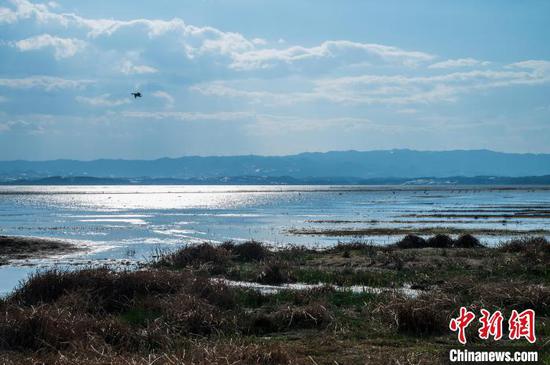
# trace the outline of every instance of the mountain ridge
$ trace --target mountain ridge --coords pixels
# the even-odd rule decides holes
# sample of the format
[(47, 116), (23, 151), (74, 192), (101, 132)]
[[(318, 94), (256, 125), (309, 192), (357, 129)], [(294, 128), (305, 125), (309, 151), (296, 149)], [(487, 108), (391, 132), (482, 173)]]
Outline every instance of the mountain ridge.
[(475, 177), (456, 177), (435, 178), (431, 177), (413, 178), (379, 178), (363, 179), (350, 177), (346, 178), (314, 178), (298, 179), (286, 176), (274, 177), (248, 176), (232, 176), (216, 178), (192, 178), (188, 179), (166, 178), (106, 178), (86, 176), (73, 176), (69, 177), (53, 176), (41, 178), (0, 181), (0, 185), (80, 185), (84, 186), (99, 185), (393, 185), (426, 186), (432, 185), (439, 186), (481, 186), (485, 185), (496, 186), (550, 186), (550, 175), (542, 176), (510, 177), (479, 176)]
[(174, 178), (181, 179), (234, 177), (239, 176), (284, 177), (300, 179), (332, 177), (337, 178), (351, 177), (360, 179), (383, 178), (419, 178), (424, 177), (441, 178), (451, 176), (475, 177), (480, 176), (511, 177), (550, 175), (550, 154), (518, 153), (508, 153), (483, 150), (421, 151), (404, 149), (392, 150), (308, 152), (293, 155), (277, 156), (244, 155), (234, 156), (187, 156), (176, 158), (166, 157), (152, 160), (102, 159), (84, 161), (67, 159), (40, 161), (17, 160), (11, 161), (0, 161), (0, 178), (6, 180), (50, 177), (55, 176), (87, 176), (117, 178)]

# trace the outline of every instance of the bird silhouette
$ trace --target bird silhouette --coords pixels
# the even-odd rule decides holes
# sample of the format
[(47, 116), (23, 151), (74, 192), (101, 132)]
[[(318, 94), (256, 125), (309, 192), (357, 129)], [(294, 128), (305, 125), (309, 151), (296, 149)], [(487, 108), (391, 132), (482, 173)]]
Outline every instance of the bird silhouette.
[(134, 98), (139, 98), (137, 97), (141, 98), (142, 96), (141, 92), (134, 92), (130, 94), (134, 96)]

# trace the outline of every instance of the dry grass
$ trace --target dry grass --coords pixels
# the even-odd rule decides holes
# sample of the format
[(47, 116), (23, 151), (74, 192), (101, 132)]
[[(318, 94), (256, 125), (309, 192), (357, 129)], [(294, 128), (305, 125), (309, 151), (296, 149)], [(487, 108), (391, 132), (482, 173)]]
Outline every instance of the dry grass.
[(169, 353), (163, 352), (152, 352), (148, 354), (130, 353), (117, 353), (105, 347), (82, 349), (77, 349), (63, 353), (63, 357), (53, 353), (38, 354), (34, 353), (8, 353), (0, 354), (0, 362), (4, 365), (35, 365), (39, 364), (58, 365), (154, 365), (225, 365), (229, 364), (240, 365), (270, 365), (305, 364), (305, 362), (294, 362), (287, 349), (280, 345), (262, 341), (255, 343), (250, 343), (240, 340), (211, 341), (202, 339), (191, 339), (182, 344), (181, 349)]
[(292, 283), (296, 282), (296, 278), (292, 274), (288, 265), (283, 262), (268, 262), (264, 267), (256, 279), (257, 283), (272, 285), (277, 285), (287, 283)]
[(233, 254), (236, 260), (244, 262), (258, 261), (262, 261), (267, 258), (269, 254), (269, 250), (261, 243), (256, 241), (249, 241), (242, 243), (238, 244), (234, 244), (231, 242), (225, 242), (221, 247), (227, 250), (232, 254)]
[(162, 254), (155, 264), (158, 267), (173, 267), (178, 268), (207, 266), (211, 271), (218, 272), (223, 272), (229, 261), (229, 252), (225, 249), (221, 247), (216, 247), (208, 243), (204, 243), (202, 244), (193, 246), (189, 246), (172, 253)]
[[(328, 364), (341, 363), (404, 364), (438, 364), (447, 344), (456, 344), (456, 335), (448, 331), (448, 323), (462, 305), (503, 311), (535, 309), (540, 330), (539, 340), (548, 341), (550, 290), (547, 273), (550, 259), (546, 239), (530, 239), (509, 242), (496, 249), (479, 249), (475, 237), (465, 236), (452, 240), (447, 236), (424, 240), (417, 236), (409, 236), (393, 247), (379, 247), (357, 242), (319, 251), (293, 247), (273, 252), (259, 243), (190, 246), (162, 256), (150, 266), (134, 271), (115, 271), (103, 268), (74, 271), (50, 270), (36, 273), (0, 303), (0, 364), (269, 364)], [(399, 287), (406, 283), (417, 284), (426, 291), (414, 299), (391, 291), (384, 294), (356, 293), (325, 286), (316, 289), (263, 294), (253, 290), (232, 288), (210, 280), (214, 274), (226, 278), (234, 271), (244, 278), (274, 285), (311, 277), (311, 281), (347, 284), (360, 282), (387, 287)]]
[(526, 238), (515, 239), (505, 242), (498, 247), (500, 251), (504, 252), (513, 253), (521, 253), (538, 256), (543, 255), (550, 255), (550, 243), (543, 237), (524, 237)]
[(437, 248), (482, 248), (482, 246), (477, 238), (469, 234), (462, 234), (455, 240), (450, 236), (443, 234), (438, 234), (431, 237), (427, 240), (419, 236), (412, 234), (408, 234), (401, 240), (396, 243), (392, 246), (401, 249)]
[(416, 336), (421, 336), (440, 335), (448, 332), (448, 324), (451, 317), (451, 312), (459, 306), (455, 299), (451, 296), (440, 293), (424, 294), (414, 299), (407, 298), (399, 295), (390, 295), (388, 299), (383, 303), (381, 303), (377, 309), (388, 323), (396, 328), (398, 332)]
[[(248, 306), (242, 304), (244, 291), (211, 282), (205, 277), (200, 277), (185, 271), (149, 270), (119, 272), (106, 269), (89, 269), (78, 271), (49, 270), (35, 274), (9, 297), (0, 303), (0, 352), (10, 360), (17, 359), (57, 359), (51, 362), (63, 363), (71, 357), (88, 356), (96, 361), (95, 349), (114, 357), (124, 354), (131, 360), (152, 352), (168, 354), (175, 360), (179, 356), (199, 364), (221, 361), (223, 353), (216, 353), (216, 343), (223, 344), (233, 337), (243, 339), (249, 334), (306, 329), (324, 329), (334, 320), (329, 308), (317, 303), (261, 306), (266, 300), (260, 293), (259, 305)], [(227, 348), (229, 358), (236, 363), (288, 363), (288, 355), (270, 345), (242, 345)], [(213, 353), (203, 352), (204, 357), (196, 358), (196, 353), (176, 355), (179, 348), (198, 336), (214, 346)], [(60, 353), (64, 354), (61, 359), (54, 356)]]

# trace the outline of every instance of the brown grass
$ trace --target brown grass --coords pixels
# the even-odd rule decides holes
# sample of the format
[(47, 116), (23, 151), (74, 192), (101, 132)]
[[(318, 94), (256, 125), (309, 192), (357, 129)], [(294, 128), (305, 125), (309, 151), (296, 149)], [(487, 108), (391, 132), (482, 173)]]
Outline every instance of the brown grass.
[(279, 344), (274, 344), (267, 341), (259, 341), (255, 343), (251, 343), (241, 340), (210, 341), (203, 339), (190, 339), (183, 343), (180, 349), (169, 353), (163, 352), (152, 352), (148, 354), (130, 353), (117, 353), (106, 347), (80, 349), (64, 352), (62, 357), (55, 353), (38, 354), (34, 353), (0, 353), (0, 363), (4, 365), (36, 365), (40, 364), (57, 365), (80, 365), (84, 364), (93, 365), (159, 365), (225, 365), (229, 364), (240, 365), (275, 365), (306, 364), (294, 360), (289, 351)]
[[(94, 357), (90, 351), (99, 349), (116, 357), (120, 354), (130, 354), (131, 358), (143, 353), (157, 352), (175, 354), (182, 345), (197, 337), (223, 342), (231, 337), (242, 338), (247, 334), (262, 332), (267, 333), (292, 329), (323, 329), (334, 320), (329, 308), (320, 304), (285, 305), (263, 308), (261, 303), (267, 299), (259, 299), (260, 305), (247, 309), (238, 304), (244, 294), (242, 290), (234, 289), (184, 271), (148, 270), (119, 272), (106, 269), (89, 269), (78, 271), (49, 270), (37, 273), (0, 304), (0, 353), (13, 353), (16, 359), (32, 351), (39, 359), (60, 352), (71, 354), (76, 350)], [(233, 350), (235, 363), (246, 363), (253, 358), (260, 363), (288, 363), (286, 354), (268, 345), (263, 351), (259, 346), (251, 356), (237, 351), (251, 348), (247, 346), (241, 346)]]
[(236, 244), (226, 243), (221, 247), (228, 249), (235, 256), (236, 260), (245, 262), (258, 261), (262, 261), (266, 259), (269, 255), (269, 251), (262, 243), (255, 241), (248, 241), (240, 244)]
[(296, 282), (296, 278), (292, 274), (290, 270), (289, 266), (284, 263), (280, 262), (270, 262), (265, 265), (260, 273), (256, 279), (257, 283), (272, 285), (277, 285), (287, 283), (291, 283)]
[(390, 246), (401, 249), (437, 248), (480, 248), (485, 247), (480, 244), (479, 240), (470, 234), (462, 234), (455, 240), (450, 236), (443, 234), (437, 234), (427, 239), (427, 240), (419, 236), (412, 234), (408, 234), (401, 240)]
[[(506, 314), (513, 310), (535, 309), (537, 315), (538, 337), (544, 344), (548, 339), (550, 289), (548, 285), (548, 241), (539, 238), (512, 241), (495, 249), (477, 249), (477, 239), (467, 235), (451, 241), (448, 236), (424, 240), (417, 236), (408, 236), (400, 246), (379, 247), (360, 242), (344, 244), (325, 250), (314, 250), (297, 247), (273, 251), (258, 243), (189, 246), (159, 258), (159, 262), (135, 271), (116, 271), (104, 268), (73, 271), (49, 270), (36, 273), (0, 303), (0, 364), (252, 364), (310, 364), (363, 363), (383, 364), (392, 363), (438, 364), (446, 345), (456, 343), (456, 335), (448, 331), (448, 323), (462, 305), (477, 309), (501, 310)], [(311, 277), (311, 282), (328, 282), (355, 283), (359, 278), (370, 285), (399, 288), (405, 283), (424, 283), (425, 292), (413, 299), (392, 291), (378, 294), (343, 291), (327, 286), (305, 291), (284, 291), (274, 294), (263, 294), (254, 290), (229, 287), (210, 280), (217, 269), (217, 277), (226, 277), (235, 270), (243, 278), (271, 284), (295, 281), (294, 274)]]
[(214, 272), (223, 272), (229, 261), (229, 252), (223, 248), (214, 246), (209, 243), (204, 243), (199, 245), (189, 246), (171, 253), (160, 255), (160, 258), (155, 262), (155, 266), (160, 267), (170, 267), (177, 268), (194, 267), (196, 268), (204, 265), (209, 268)]
[(448, 332), (448, 324), (451, 317), (451, 312), (456, 309), (458, 304), (453, 297), (440, 293), (428, 293), (420, 296), (414, 299), (407, 298), (399, 295), (390, 295), (388, 299), (385, 303), (379, 305), (376, 311), (380, 312), (388, 323), (396, 328), (398, 332), (418, 336), (440, 335)]
[(511, 253), (524, 253), (532, 255), (550, 255), (550, 243), (543, 237), (524, 237), (526, 238), (513, 239), (507, 242), (505, 242), (498, 247), (500, 251)]

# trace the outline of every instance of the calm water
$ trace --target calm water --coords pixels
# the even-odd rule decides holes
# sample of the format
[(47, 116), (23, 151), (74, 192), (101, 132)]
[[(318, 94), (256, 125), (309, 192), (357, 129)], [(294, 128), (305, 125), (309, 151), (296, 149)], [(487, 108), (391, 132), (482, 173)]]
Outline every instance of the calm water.
[[(219, 242), (230, 239), (237, 241), (256, 239), (273, 245), (300, 244), (319, 247), (353, 239), (349, 237), (301, 236), (289, 234), (287, 230), (293, 228), (316, 228), (431, 227), (503, 228), (513, 230), (545, 229), (549, 217), (504, 219), (500, 216), (520, 211), (550, 211), (550, 189), (536, 188), (438, 187), (283, 186), (97, 186), (89, 187), (61, 186), (13, 187), (0, 187), (0, 234), (60, 238), (88, 247), (87, 254), (36, 261), (20, 262), (15, 266), (0, 267), (0, 292), (11, 290), (16, 283), (36, 268), (58, 264), (68, 265), (144, 260), (156, 249), (173, 249), (179, 245), (206, 241)], [(399, 236), (371, 236), (362, 238), (382, 245), (394, 242)], [(417, 217), (423, 214), (457, 214), (462, 217)], [(490, 245), (503, 237), (481, 236), (482, 240)], [(476, 213), (495, 217), (475, 218)]]

